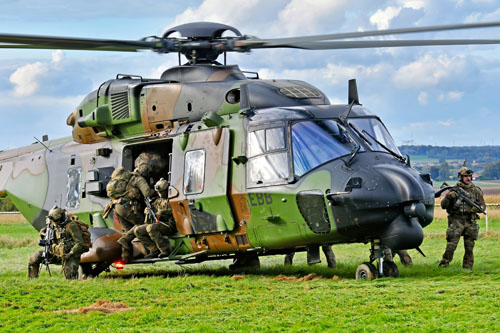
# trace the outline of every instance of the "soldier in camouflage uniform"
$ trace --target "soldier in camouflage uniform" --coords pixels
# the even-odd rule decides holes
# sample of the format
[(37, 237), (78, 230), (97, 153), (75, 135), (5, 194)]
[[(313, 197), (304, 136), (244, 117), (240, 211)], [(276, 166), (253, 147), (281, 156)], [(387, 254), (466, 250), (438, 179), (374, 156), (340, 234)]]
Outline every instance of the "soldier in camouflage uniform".
[(157, 221), (148, 221), (148, 217), (146, 217), (146, 224), (137, 227), (134, 232), (138, 239), (140, 239), (150, 252), (151, 253), (144, 258), (153, 258), (157, 257), (161, 258), (166, 257), (170, 254), (170, 243), (167, 237), (174, 234), (177, 232), (176, 225), (168, 199), (168, 192), (169, 184), (165, 179), (161, 178), (155, 185), (155, 189), (159, 196), (153, 203), (152, 206), (156, 213)]
[(107, 186), (107, 195), (112, 199), (111, 206), (114, 207), (114, 213), (122, 227), (123, 235), (118, 241), (122, 248), (122, 259), (125, 263), (129, 261), (133, 250), (131, 242), (135, 237), (133, 228), (137, 225), (142, 225), (144, 222), (144, 198), (154, 197), (155, 193), (149, 186), (146, 180), (138, 173), (129, 171), (123, 168), (118, 168), (111, 174), (111, 179)]
[[(331, 268), (336, 268), (336, 258), (332, 249), (330, 245), (323, 245), (321, 248), (326, 258), (328, 267)], [(295, 252), (293, 252), (285, 255), (284, 262), (285, 265), (292, 265)], [(308, 262), (310, 261), (309, 258), (309, 251), (308, 254)]]
[[(64, 209), (54, 206), (49, 212), (47, 219), (47, 224), (51, 225), (55, 230), (55, 239), (50, 250), (50, 263), (57, 264), (62, 263), (62, 269), (66, 279), (78, 279), (78, 270), (81, 254), (87, 252), (91, 246), (90, 239), (90, 233), (87, 232), (88, 227), (83, 223), (78, 221), (76, 217), (67, 217)], [(28, 278), (37, 278), (40, 270), (40, 265), (43, 260), (42, 251), (40, 251), (30, 256), (28, 268)], [(40, 232), (42, 239), (45, 237), (46, 226)]]
[(481, 189), (472, 183), (472, 177), (473, 171), (465, 167), (463, 167), (458, 174), (459, 181), (457, 182), (456, 189), (451, 189), (444, 198), (441, 203), (441, 207), (448, 212), (448, 228), (446, 232), (447, 245), (442, 259), (439, 264), (440, 267), (447, 267), (452, 260), (454, 252), (462, 235), (464, 238), (464, 244), (465, 252), (463, 260), (463, 268), (472, 270), (474, 262), (473, 248), (478, 237), (479, 227), (476, 222), (479, 218), (478, 212), (480, 212), (477, 208), (470, 205), (460, 199), (457, 192), (460, 191), (484, 209), (486, 207)]

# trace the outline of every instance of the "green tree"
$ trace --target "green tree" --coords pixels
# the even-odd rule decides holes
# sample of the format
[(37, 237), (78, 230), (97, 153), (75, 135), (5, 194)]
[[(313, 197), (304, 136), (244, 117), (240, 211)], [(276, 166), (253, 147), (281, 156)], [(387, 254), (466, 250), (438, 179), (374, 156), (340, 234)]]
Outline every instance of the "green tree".
[(498, 163), (493, 163), (487, 164), (483, 171), (482, 175), (484, 178), (495, 179), (500, 179), (500, 162), (496, 162)]
[(449, 180), (450, 174), (450, 168), (447, 162), (445, 160), (439, 167), (439, 180), (443, 180), (444, 181)]

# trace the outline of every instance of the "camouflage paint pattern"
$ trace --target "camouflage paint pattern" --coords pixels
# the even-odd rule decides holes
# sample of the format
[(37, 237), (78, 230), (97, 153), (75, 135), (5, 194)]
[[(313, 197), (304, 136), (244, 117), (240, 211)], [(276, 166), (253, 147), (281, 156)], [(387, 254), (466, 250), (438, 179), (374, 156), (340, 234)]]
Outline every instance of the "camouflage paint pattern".
[[(89, 224), (93, 214), (101, 214), (108, 199), (98, 190), (108, 182), (106, 176), (115, 168), (122, 166), (132, 169), (134, 159), (140, 151), (153, 149), (167, 156), (171, 153), (170, 170), (171, 204), (178, 231), (171, 239), (171, 248), (183, 243), (177, 250), (179, 255), (205, 251), (210, 255), (239, 253), (252, 249), (261, 254), (304, 248), (310, 245), (322, 245), (347, 242), (365, 242), (374, 238), (393, 237), (393, 225), (406, 222), (410, 217), (405, 216), (402, 207), (412, 202), (424, 204), (425, 213), (411, 219), (424, 226), (432, 222), (433, 198), (432, 186), (413, 169), (397, 160), (386, 151), (371, 151), (366, 143), (350, 131), (350, 137), (365, 149), (355, 156), (349, 166), (346, 162), (348, 155), (320, 164), (302, 176), (281, 181), (275, 184), (250, 184), (248, 176), (248, 132), (254, 129), (280, 125), (286, 131), (286, 157), (290, 175), (294, 173), (292, 149), (291, 128), (295, 122), (319, 119), (338, 119), (347, 109), (348, 105), (331, 105), (324, 94), (303, 81), (246, 79), (236, 66), (180, 66), (167, 70), (160, 80), (122, 76), (104, 83), (95, 91), (89, 94), (68, 118), (67, 123), (73, 127), (73, 137), (45, 142), (52, 152), (37, 144), (15, 150), (0, 153), (0, 192), (8, 195), (27, 219), (39, 229), (48, 210), (56, 203)], [(194, 164), (185, 169), (186, 161), (198, 158), (203, 164), (196, 189), (187, 190), (186, 175), (196, 174)], [(354, 105), (349, 117), (377, 119), (375, 115), (362, 106)], [(348, 189), (349, 181), (356, 177), (364, 179), (358, 188)], [(317, 207), (321, 221), (311, 220), (309, 206)], [(108, 227), (117, 229), (116, 217), (112, 214), (104, 221)], [(240, 105), (240, 92), (247, 91), (249, 97), (246, 105)]]

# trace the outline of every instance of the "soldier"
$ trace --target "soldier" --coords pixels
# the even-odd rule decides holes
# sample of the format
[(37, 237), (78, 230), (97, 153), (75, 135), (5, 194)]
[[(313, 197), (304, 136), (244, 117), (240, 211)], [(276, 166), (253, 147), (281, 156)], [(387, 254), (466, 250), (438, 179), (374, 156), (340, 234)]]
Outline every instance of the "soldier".
[(388, 252), (383, 253), (385, 254), (384, 260), (392, 261), (396, 254), (397, 255), (401, 258), (400, 259), (401, 263), (405, 266), (409, 266), (413, 265), (412, 259), (407, 250), (399, 250), (395, 251), (389, 251), (390, 253), (390, 257)]
[(177, 233), (176, 225), (168, 199), (168, 192), (169, 184), (165, 179), (161, 178), (155, 185), (155, 189), (159, 196), (153, 203), (152, 206), (156, 212), (156, 220), (151, 223), (148, 223), (148, 215), (146, 218), (146, 224), (139, 226), (135, 229), (135, 234), (142, 242), (146, 246), (151, 253), (144, 258), (153, 258), (157, 257), (162, 258), (167, 257), (170, 253), (170, 243), (167, 237)]
[[(333, 251), (330, 245), (323, 245), (321, 248), (326, 258), (328, 267), (331, 268), (336, 268), (336, 259)], [(293, 252), (285, 255), (284, 264), (287, 265), (292, 265), (295, 252)], [(308, 262), (310, 261), (309, 258), (309, 250), (308, 253)]]
[(122, 247), (122, 260), (126, 263), (129, 261), (133, 250), (131, 243), (135, 236), (133, 228), (134, 226), (143, 224), (144, 220), (144, 198), (154, 197), (155, 193), (149, 186), (146, 180), (136, 172), (131, 172), (121, 167), (115, 170), (111, 175), (111, 179), (106, 188), (108, 197), (112, 199), (107, 210), (114, 206), (114, 212), (122, 228), (123, 236), (117, 241)]
[[(463, 269), (472, 270), (474, 262), (473, 248), (478, 237), (479, 227), (476, 222), (479, 218), (478, 213), (485, 209), (485, 203), (481, 189), (472, 183), (472, 177), (473, 171), (463, 166), (458, 173), (459, 180), (455, 188), (451, 189), (444, 198), (441, 203), (441, 207), (447, 211), (448, 215), (448, 227), (446, 234), (447, 246), (439, 265), (441, 267), (447, 267), (452, 260), (456, 248), (461, 236), (464, 236), (464, 244), (465, 252), (463, 260)], [(472, 204), (466, 202), (465, 196), (471, 200)]]
[[(47, 227), (51, 228), (55, 229), (55, 235), (48, 254), (50, 263), (62, 263), (62, 268), (66, 279), (78, 279), (78, 270), (81, 254), (89, 250), (91, 243), (87, 225), (80, 221), (75, 217), (68, 217), (64, 209), (54, 206), (49, 212), (47, 218), (47, 226), (43, 228), (40, 232), (42, 239), (45, 238)], [(28, 268), (28, 278), (37, 278), (39, 273), (40, 265), (43, 261), (43, 251), (40, 251), (30, 256)]]

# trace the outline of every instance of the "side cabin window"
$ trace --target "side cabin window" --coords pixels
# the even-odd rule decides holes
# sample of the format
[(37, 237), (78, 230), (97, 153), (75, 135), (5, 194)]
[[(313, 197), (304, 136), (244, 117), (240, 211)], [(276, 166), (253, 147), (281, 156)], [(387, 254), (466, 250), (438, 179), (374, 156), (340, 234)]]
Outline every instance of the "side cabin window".
[(184, 173), (184, 181), (183, 185), (185, 194), (195, 194), (202, 193), (204, 188), (204, 182), (205, 160), (205, 150), (201, 149), (186, 152), (185, 156)]
[(79, 208), (80, 198), (81, 176), (81, 168), (79, 167), (77, 168), (72, 168), (68, 170), (67, 176), (68, 176), (67, 184), (66, 209), (74, 209)]
[(267, 185), (284, 183), (288, 181), (290, 175), (288, 154), (285, 136), (285, 131), (284, 127), (272, 127), (270, 128), (263, 128), (248, 132), (248, 139), (247, 156), (249, 159), (247, 166), (247, 179), (249, 185), (254, 185), (265, 184)]

